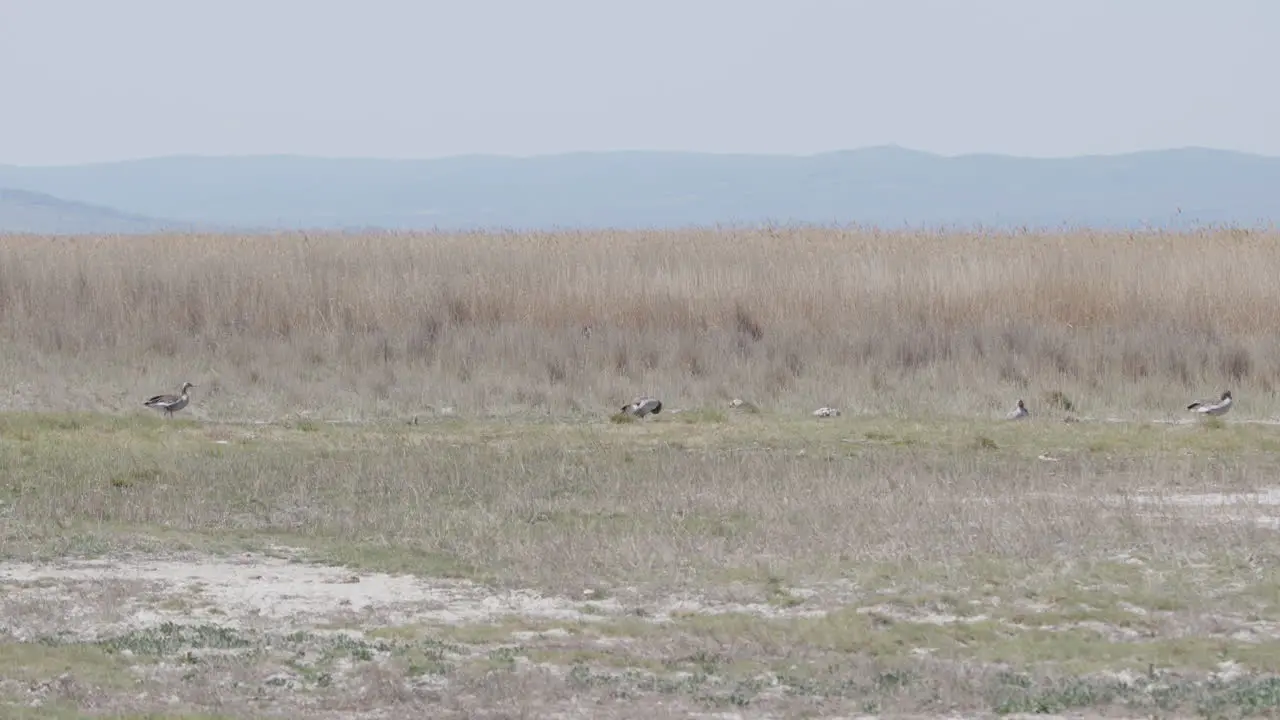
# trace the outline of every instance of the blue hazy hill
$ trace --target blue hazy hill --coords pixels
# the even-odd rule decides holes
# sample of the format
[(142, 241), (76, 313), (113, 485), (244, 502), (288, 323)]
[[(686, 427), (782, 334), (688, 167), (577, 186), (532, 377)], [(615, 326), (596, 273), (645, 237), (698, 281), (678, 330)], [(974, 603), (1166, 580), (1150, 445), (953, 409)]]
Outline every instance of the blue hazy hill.
[[(294, 156), (197, 157), (173, 156), (132, 161), (55, 167), (0, 166), (0, 186), (49, 195), (69, 202), (90, 204), (138, 219), (161, 218), (152, 224), (254, 228), (447, 228), (654, 227), (771, 222), (852, 223), (881, 226), (1092, 227), (1171, 227), (1212, 224), (1252, 226), (1280, 221), (1280, 158), (1197, 148), (1057, 159), (1037, 159), (995, 155), (942, 156), (890, 146), (803, 156), (645, 152), (576, 153), (533, 157), (463, 156), (426, 160), (330, 159)], [(86, 216), (75, 225), (106, 233), (109, 219)], [(0, 205), (0, 230), (12, 229), (10, 215)]]
[(0, 232), (43, 234), (129, 234), (177, 230), (196, 229), (190, 224), (165, 221), (117, 211), (113, 209), (86, 203), (65, 200), (43, 193), (0, 187)]

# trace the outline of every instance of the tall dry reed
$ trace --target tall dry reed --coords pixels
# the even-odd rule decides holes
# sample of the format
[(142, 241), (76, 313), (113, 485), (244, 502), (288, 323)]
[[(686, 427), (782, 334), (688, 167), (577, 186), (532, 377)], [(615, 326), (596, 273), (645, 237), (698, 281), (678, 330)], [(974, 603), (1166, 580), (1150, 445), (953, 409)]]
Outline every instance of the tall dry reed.
[(1082, 414), (1163, 415), (1176, 412), (1187, 398), (1234, 389), (1240, 415), (1272, 415), (1280, 382), (1280, 234), (1228, 230), (1179, 233), (945, 234), (802, 228), (798, 229), (457, 234), (191, 235), (80, 238), (12, 236), (0, 238), (0, 375), (14, 391), (4, 406), (36, 409), (82, 407), (118, 411), (189, 379), (199, 385), (191, 411), (202, 417), (247, 418), (306, 412), (331, 416), (401, 416), (451, 406), (463, 414), (609, 412), (638, 392), (657, 393), (672, 407), (716, 405), (738, 395), (771, 410), (797, 412), (832, 403), (849, 411), (990, 414), (1024, 396), (1035, 410), (1055, 391)]

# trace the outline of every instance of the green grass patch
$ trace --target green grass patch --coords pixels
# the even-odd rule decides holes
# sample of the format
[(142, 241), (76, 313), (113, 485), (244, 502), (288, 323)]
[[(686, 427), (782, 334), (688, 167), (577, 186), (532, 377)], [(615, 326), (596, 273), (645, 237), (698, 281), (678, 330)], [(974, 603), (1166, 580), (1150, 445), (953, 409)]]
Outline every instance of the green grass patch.
[(65, 644), (0, 642), (0, 677), (31, 683), (51, 680), (66, 672), (71, 672), (81, 681), (116, 689), (129, 688), (136, 684), (135, 678), (128, 670), (129, 664), (103, 646), (84, 644)]

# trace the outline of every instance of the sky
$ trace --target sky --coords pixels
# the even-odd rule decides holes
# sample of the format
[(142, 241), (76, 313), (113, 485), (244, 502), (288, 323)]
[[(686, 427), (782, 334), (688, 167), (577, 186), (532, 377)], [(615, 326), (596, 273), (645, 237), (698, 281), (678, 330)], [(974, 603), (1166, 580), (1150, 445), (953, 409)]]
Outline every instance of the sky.
[(532, 155), (579, 151), (650, 150), (803, 154), (890, 144), (949, 155), (979, 152), (1051, 157), (1195, 146), (1280, 155), (1280, 93), (1274, 92), (1275, 32), (1280, 26), (1280, 2), (1269, 0), (650, 0), (639, 2), (595, 0), (225, 0), (210, 3), (161, 0), (0, 0), (0, 164), (74, 164), (167, 155), (299, 154), (332, 157), (426, 158), (474, 153)]

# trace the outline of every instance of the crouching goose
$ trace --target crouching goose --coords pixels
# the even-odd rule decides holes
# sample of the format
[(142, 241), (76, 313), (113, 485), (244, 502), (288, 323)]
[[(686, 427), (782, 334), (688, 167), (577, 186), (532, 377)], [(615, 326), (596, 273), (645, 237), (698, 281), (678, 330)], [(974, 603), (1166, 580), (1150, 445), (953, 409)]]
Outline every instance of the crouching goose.
[(629, 404), (622, 407), (621, 412), (629, 414), (639, 418), (642, 418), (649, 414), (657, 414), (661, 412), (662, 406), (661, 401), (651, 397), (637, 397)]
[(1012, 420), (1019, 420), (1027, 418), (1030, 414), (1022, 399), (1019, 399), (1014, 410), (1007, 415), (1007, 419)]
[(1225, 391), (1217, 401), (1211, 400), (1207, 400), (1192, 402), (1186, 409), (1200, 414), (1212, 416), (1219, 416), (1225, 414), (1232, 407), (1232, 396), (1230, 391)]

